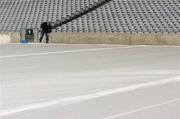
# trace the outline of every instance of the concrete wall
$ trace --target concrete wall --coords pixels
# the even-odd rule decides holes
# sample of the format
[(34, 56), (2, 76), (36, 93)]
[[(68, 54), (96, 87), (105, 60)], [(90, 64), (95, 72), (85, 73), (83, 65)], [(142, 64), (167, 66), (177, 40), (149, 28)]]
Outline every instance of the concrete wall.
[(19, 43), (20, 39), (20, 33), (18, 32), (12, 32), (10, 33), (0, 33), (0, 43)]
[(144, 34), (138, 33), (140, 34), (135, 34), (117, 33), (51, 33), (50, 36), (50, 42), (55, 43), (65, 43), (86, 44), (113, 44), (132, 45), (180, 45), (180, 34), (150, 34), (148, 33)]
[(0, 33), (0, 43), (10, 43), (11, 41), (10, 33)]
[(122, 43), (120, 44), (128, 45), (129, 43), (128, 35), (117, 34), (107, 33), (109, 34), (101, 33), (54, 33), (50, 34), (50, 42), (57, 43), (69, 43), (86, 44), (117, 44)]
[[(112, 44), (131, 45), (180, 45), (180, 34), (154, 34), (144, 33), (146, 34), (140, 33), (136, 34), (118, 33), (61, 33), (57, 32), (59, 33), (52, 33), (49, 35), (50, 43), (61, 43), (80, 44)], [(3, 35), (0, 32), (0, 42), (11, 42), (16, 43), (20, 41), (20, 33), (16, 32), (14, 33), (7, 33)], [(37, 42), (37, 38), (36, 37), (35, 42)], [(10, 37), (10, 41), (9, 39)]]
[(19, 32), (12, 32), (14, 33), (10, 33), (11, 41), (13, 43), (19, 43), (20, 41), (20, 39), (21, 37)]
[(180, 45), (180, 34), (131, 34), (130, 43), (132, 45)]

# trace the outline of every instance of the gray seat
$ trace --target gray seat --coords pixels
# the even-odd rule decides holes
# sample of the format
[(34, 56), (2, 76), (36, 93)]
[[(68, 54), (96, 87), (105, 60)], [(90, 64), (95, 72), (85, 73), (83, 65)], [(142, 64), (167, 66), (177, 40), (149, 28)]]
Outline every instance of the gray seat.
[[(54, 32), (115, 32), (136, 33), (166, 33), (164, 32), (173, 33), (180, 33), (180, 0), (113, 0), (113, 1), (100, 8), (95, 11), (73, 21), (54, 30)], [(39, 28), (42, 21), (49, 21), (54, 22), (74, 13), (88, 7), (88, 6), (93, 4), (96, 0), (0, 0), (0, 32), (15, 32), (19, 31), (24, 28)]]

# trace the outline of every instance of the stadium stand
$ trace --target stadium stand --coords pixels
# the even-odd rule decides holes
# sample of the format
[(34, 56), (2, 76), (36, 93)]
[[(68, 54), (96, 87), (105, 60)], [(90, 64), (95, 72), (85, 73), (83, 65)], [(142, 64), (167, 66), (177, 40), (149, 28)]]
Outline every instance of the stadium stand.
[[(180, 0), (114, 0), (111, 2), (93, 12), (87, 14), (82, 17), (75, 20), (54, 30), (56, 32), (72, 32), (76, 33), (76, 32), (80, 33), (87, 32), (99, 32), (122, 33), (180, 33)], [(81, 10), (87, 6), (88, 6), (99, 0), (0, 0), (0, 32), (18, 32), (22, 29), (33, 28), (39, 28), (42, 21), (54, 22), (59, 19), (60, 20), (69, 15)]]

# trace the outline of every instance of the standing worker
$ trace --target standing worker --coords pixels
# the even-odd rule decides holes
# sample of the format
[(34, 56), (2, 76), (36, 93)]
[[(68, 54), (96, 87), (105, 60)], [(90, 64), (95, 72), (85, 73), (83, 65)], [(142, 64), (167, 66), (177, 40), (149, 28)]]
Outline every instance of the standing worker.
[(41, 35), (39, 40), (40, 42), (41, 43), (44, 36), (45, 34), (46, 38), (46, 43), (48, 43), (49, 42), (48, 33), (51, 33), (51, 28), (52, 28), (50, 23), (46, 22), (43, 22), (40, 27), (41, 27)]

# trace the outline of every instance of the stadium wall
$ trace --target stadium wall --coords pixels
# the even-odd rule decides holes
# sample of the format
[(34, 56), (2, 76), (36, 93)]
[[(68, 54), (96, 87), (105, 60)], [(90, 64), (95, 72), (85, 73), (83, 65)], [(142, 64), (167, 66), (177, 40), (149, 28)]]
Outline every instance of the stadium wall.
[(0, 43), (10, 43), (11, 41), (10, 33), (0, 33)]
[(0, 43), (18, 43), (20, 40), (20, 33), (18, 32), (13, 32), (11, 33), (0, 33)]
[(158, 34), (140, 33), (136, 34), (120, 33), (52, 33), (50, 36), (50, 42), (55, 43), (62, 43), (81, 44), (114, 44), (131, 45), (180, 45), (180, 34)]
[[(112, 44), (131, 45), (180, 45), (180, 34), (159, 34), (139, 33), (135, 34), (121, 33), (61, 33), (57, 32), (59, 33), (52, 33), (49, 35), (50, 41), (50, 43), (58, 43), (77, 44)], [(0, 33), (0, 43), (18, 43), (20, 40), (20, 33), (16, 32), (12, 32), (14, 33)], [(34, 41), (37, 42), (37, 39)]]

